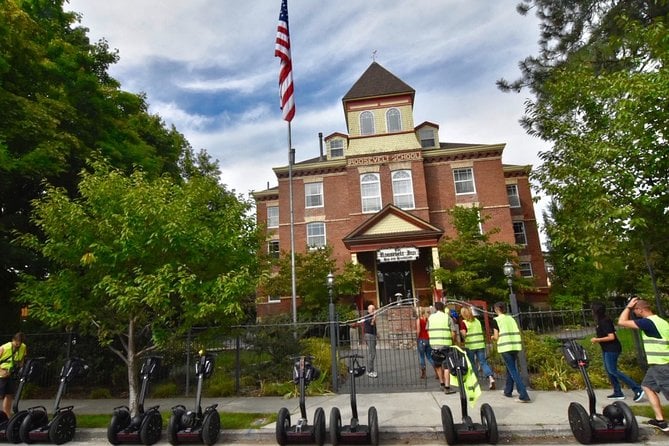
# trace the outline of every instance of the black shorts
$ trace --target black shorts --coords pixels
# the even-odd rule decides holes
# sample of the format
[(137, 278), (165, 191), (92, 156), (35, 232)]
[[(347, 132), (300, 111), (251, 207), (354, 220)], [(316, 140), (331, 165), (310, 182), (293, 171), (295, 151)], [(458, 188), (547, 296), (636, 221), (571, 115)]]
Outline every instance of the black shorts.
[(5, 378), (0, 378), (0, 399), (4, 398), (7, 395), (13, 395), (16, 390), (17, 384), (16, 380), (10, 377)]

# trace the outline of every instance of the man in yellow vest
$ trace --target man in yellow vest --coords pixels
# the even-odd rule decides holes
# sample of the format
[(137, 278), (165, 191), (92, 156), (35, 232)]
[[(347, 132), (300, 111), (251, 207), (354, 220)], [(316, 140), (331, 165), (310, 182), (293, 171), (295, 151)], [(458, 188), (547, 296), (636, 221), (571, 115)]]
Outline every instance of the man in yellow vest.
[(17, 371), (22, 366), (26, 356), (27, 350), (26, 346), (24, 342), (24, 334), (20, 332), (15, 334), (11, 341), (0, 346), (0, 396), (3, 400), (3, 411), (7, 416), (11, 416), (13, 397), (16, 385), (16, 381), (12, 376), (12, 372)]
[(516, 322), (512, 316), (506, 314), (506, 304), (503, 302), (498, 302), (494, 304), (494, 310), (497, 315), (493, 320), (493, 332), (492, 339), (497, 342), (497, 349), (504, 361), (506, 366), (506, 381), (503, 394), (507, 397), (512, 397), (514, 382), (519, 395), (515, 401), (523, 403), (527, 403), (532, 402), (518, 370), (517, 363), (519, 354), (522, 349), (522, 344), (520, 331)]
[(444, 312), (445, 306), (443, 302), (435, 302), (434, 306), (436, 311), (428, 319), (427, 328), (430, 346), (432, 348), (434, 365), (435, 370), (440, 383), (441, 390), (448, 394), (452, 394), (456, 391), (450, 388), (450, 372), (444, 370), (443, 364), (443, 360), (439, 354), (439, 351), (454, 344), (454, 340), (458, 329), (451, 317)]
[[(648, 365), (648, 369), (641, 384), (654, 412), (655, 418), (649, 420), (648, 424), (665, 432), (669, 432), (669, 426), (663, 415), (659, 395), (661, 391), (665, 398), (669, 400), (669, 322), (654, 314), (648, 302), (637, 297), (633, 297), (627, 304), (619, 316), (618, 324), (623, 327), (640, 330)], [(637, 317), (632, 319), (632, 314)]]

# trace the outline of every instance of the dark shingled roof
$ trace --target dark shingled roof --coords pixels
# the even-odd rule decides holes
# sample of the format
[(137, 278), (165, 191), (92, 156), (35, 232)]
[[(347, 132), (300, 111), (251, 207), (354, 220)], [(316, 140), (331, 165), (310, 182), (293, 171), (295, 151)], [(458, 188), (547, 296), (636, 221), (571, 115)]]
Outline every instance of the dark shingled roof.
[(404, 93), (410, 93), (413, 97), (415, 90), (376, 62), (373, 62), (346, 94), (343, 98), (343, 101), (372, 97), (385, 96)]

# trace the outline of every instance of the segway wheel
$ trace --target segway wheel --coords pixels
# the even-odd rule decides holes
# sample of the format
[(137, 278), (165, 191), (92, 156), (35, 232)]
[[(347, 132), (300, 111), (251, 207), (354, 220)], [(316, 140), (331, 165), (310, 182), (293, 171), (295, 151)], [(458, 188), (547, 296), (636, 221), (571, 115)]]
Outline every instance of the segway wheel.
[(568, 412), (568, 417), (571, 429), (573, 434), (578, 441), (583, 444), (591, 444), (593, 439), (593, 431), (590, 422), (590, 418), (583, 406), (578, 403), (573, 402), (569, 405)]
[(130, 415), (128, 411), (124, 410), (115, 410), (112, 416), (109, 424), (107, 430), (107, 438), (109, 442), (114, 445), (120, 444), (118, 440), (117, 434), (128, 426), (130, 421)]
[(314, 417), (314, 441), (320, 446), (321, 446), (325, 443), (326, 435), (326, 425), (325, 414), (323, 409), (319, 407), (316, 409)]
[(455, 426), (453, 419), (452, 413), (450, 409), (447, 405), (442, 405), (441, 410), (441, 414), (442, 424), (446, 441), (448, 445), (453, 445), (457, 443), (457, 436)]
[(494, 412), (492, 408), (489, 404), (485, 403), (481, 406), (480, 414), (481, 413), (482, 426), (484, 426), (486, 434), (486, 440), (491, 444), (496, 444), (499, 440), (499, 435), (497, 426), (496, 419)]
[(41, 410), (35, 410), (28, 413), (23, 420), (19, 429), (19, 433), (20, 441), (24, 443), (30, 444), (34, 442), (30, 438), (30, 432), (38, 427), (42, 426), (46, 426), (48, 422), (48, 417), (45, 411)]
[(341, 431), (342, 427), (340, 410), (336, 407), (332, 407), (330, 414), (330, 421), (329, 425), (330, 433), (330, 442), (333, 446), (337, 446), (341, 440)]
[(369, 426), (370, 444), (375, 446), (379, 444), (379, 430), (378, 417), (376, 408), (373, 406), (368, 409), (368, 420)]
[(178, 407), (173, 409), (173, 410), (168, 423), (167, 432), (168, 442), (173, 445), (179, 444), (178, 436), (178, 432), (181, 428), (181, 421), (185, 413), (185, 409), (181, 407)]
[(14, 415), (9, 421), (6, 427), (6, 438), (9, 443), (17, 444), (21, 442), (20, 434), (19, 430), (23, 421), (28, 414), (28, 411), (23, 411)]
[(291, 428), (290, 414), (287, 408), (284, 407), (279, 410), (277, 418), (276, 427), (276, 440), (279, 445), (283, 446), (287, 444), (287, 431)]
[(160, 414), (157, 410), (152, 410), (145, 414), (141, 424), (139, 432), (140, 442), (145, 445), (150, 445), (154, 444), (160, 440), (162, 429), (162, 418)]
[(51, 443), (59, 445), (70, 441), (74, 438), (76, 427), (76, 416), (70, 409), (59, 413), (55, 416), (50, 425), (48, 432), (48, 437)]
[(4, 413), (4, 411), (0, 411), (0, 424), (4, 423), (4, 422), (8, 421), (8, 417), (7, 414)]
[(639, 433), (639, 429), (638, 424), (636, 418), (631, 410), (628, 405), (621, 401), (617, 401), (612, 404), (618, 407), (623, 414), (625, 426), (625, 441), (628, 442), (633, 443), (638, 441)]
[(211, 410), (204, 414), (202, 429), (202, 439), (203, 443), (207, 445), (211, 445), (215, 444), (218, 440), (220, 433), (221, 424), (220, 420), (220, 416), (217, 410)]

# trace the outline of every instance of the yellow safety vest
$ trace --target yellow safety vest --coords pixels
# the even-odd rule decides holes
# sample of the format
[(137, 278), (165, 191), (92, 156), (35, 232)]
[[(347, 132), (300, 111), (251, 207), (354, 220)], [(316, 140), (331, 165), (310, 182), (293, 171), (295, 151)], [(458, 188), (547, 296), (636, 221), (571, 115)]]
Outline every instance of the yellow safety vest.
[(464, 322), (467, 328), (467, 332), (465, 338), (465, 348), (472, 350), (479, 350), (485, 348), (485, 344), (484, 335), (480, 321), (475, 318), (472, 321), (464, 320)]
[(499, 353), (514, 351), (521, 351), (522, 349), (521, 335), (517, 324), (514, 318), (506, 314), (502, 314), (494, 318), (498, 324), (499, 332), (499, 337), (497, 341), (497, 348)]
[(450, 327), (450, 317), (443, 312), (438, 311), (428, 317), (428, 332), (430, 344), (432, 348), (444, 346), (450, 346), (453, 344), (452, 337), (452, 333)]
[(658, 365), (669, 364), (669, 322), (668, 322), (656, 315), (647, 316), (647, 319), (651, 320), (654, 324), (661, 336), (661, 339), (650, 337), (645, 334), (645, 332), (641, 331), (642, 338), (648, 364), (654, 364)]
[[(481, 396), (482, 392), (477, 376), (473, 369), (472, 365), (464, 351), (457, 346), (453, 346), (452, 348), (456, 349), (462, 353), (466, 359), (467, 371), (463, 378), (467, 399), (471, 407), (473, 407), (480, 396)], [(450, 371), (453, 384), (459, 386), (457, 375), (454, 371)]]
[(12, 341), (2, 345), (3, 354), (0, 357), (0, 368), (7, 370), (11, 372), (14, 368), (16, 364), (20, 364), (26, 354), (26, 346), (23, 342), (18, 350), (13, 355), (13, 348)]

